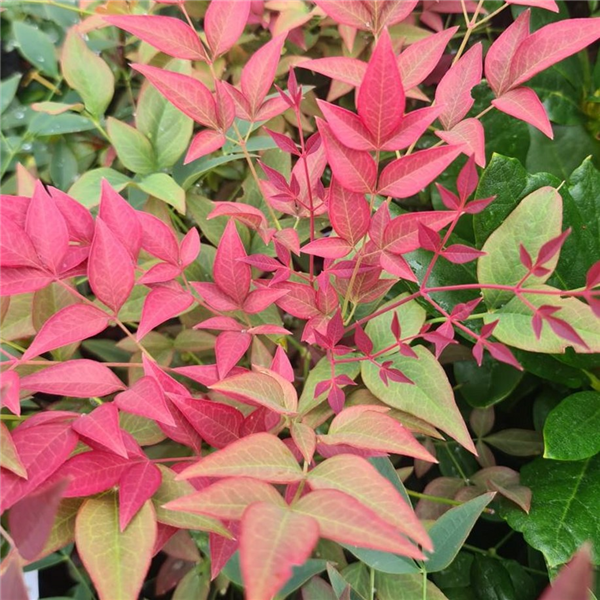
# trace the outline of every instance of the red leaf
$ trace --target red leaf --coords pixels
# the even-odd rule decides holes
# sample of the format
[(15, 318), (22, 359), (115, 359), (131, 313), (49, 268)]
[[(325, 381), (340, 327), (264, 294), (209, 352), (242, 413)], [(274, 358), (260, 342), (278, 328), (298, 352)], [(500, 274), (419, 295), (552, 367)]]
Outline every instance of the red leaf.
[(224, 292), (214, 283), (202, 282), (191, 282), (192, 286), (198, 293), (210, 306), (219, 311), (234, 311), (240, 308), (238, 304)]
[(442, 108), (437, 106), (416, 110), (406, 114), (396, 134), (389, 139), (383, 144), (382, 149), (392, 151), (401, 150), (408, 147), (417, 141), (421, 136), (433, 122), (442, 113)]
[(171, 17), (154, 15), (111, 15), (103, 17), (105, 21), (130, 33), (165, 53), (176, 58), (207, 61), (206, 53), (196, 33), (190, 26), (179, 19)]
[(113, 403), (105, 403), (94, 409), (91, 413), (82, 415), (77, 419), (73, 421), (72, 427), (79, 435), (90, 439), (110, 451), (124, 458), (128, 458), (128, 454), (124, 444), (121, 430), (119, 426), (119, 412), (117, 406)]
[(512, 5), (520, 5), (529, 6), (537, 8), (542, 8), (554, 12), (558, 13), (560, 9), (554, 0), (507, 0), (507, 4)]
[(214, 280), (220, 290), (236, 301), (240, 308), (249, 292), (251, 277), (251, 267), (238, 259), (247, 257), (247, 255), (233, 220), (230, 220), (227, 225), (217, 248), (214, 265)]
[(549, 241), (543, 244), (538, 253), (536, 264), (539, 265), (544, 265), (555, 257), (560, 251), (566, 239), (570, 234), (572, 230), (570, 226), (568, 229)]
[(95, 396), (104, 396), (123, 389), (124, 385), (109, 368), (96, 361), (85, 359), (77, 359), (68, 361), (43, 369), (21, 379), (21, 388), (35, 392), (42, 392), (50, 394), (80, 398), (87, 398)]
[(171, 399), (192, 426), (207, 443), (216, 448), (223, 448), (240, 438), (240, 429), (244, 419), (243, 414), (234, 407), (216, 402), (172, 394)]
[(330, 78), (355, 87), (360, 86), (366, 72), (367, 66), (364, 62), (354, 58), (337, 56), (325, 58), (311, 59), (300, 63), (296, 66), (311, 70)]
[(158, 467), (149, 461), (145, 461), (136, 463), (127, 468), (122, 474), (119, 481), (119, 522), (120, 530), (123, 532), (131, 520), (137, 513), (148, 499), (150, 499), (160, 486), (162, 481), (162, 475)]
[(369, 30), (373, 26), (371, 13), (368, 4), (359, 0), (345, 0), (341, 1), (331, 0), (315, 0), (315, 4), (337, 23), (348, 25), (357, 29), (364, 30)]
[(489, 198), (478, 200), (474, 200), (469, 203), (465, 208), (465, 212), (469, 214), (477, 214), (483, 211), (495, 198), (495, 196)]
[(6, 219), (2, 223), (2, 234), (0, 237), (0, 262), (3, 267), (26, 267), (41, 268), (42, 265), (32, 242), (23, 228), (11, 220)]
[(204, 29), (209, 46), (211, 48), (213, 60), (231, 49), (242, 33), (247, 22), (251, 4), (250, 0), (213, 0), (209, 5), (204, 18)]
[(53, 281), (53, 277), (46, 272), (38, 269), (30, 268), (2, 268), (0, 278), (0, 296), (11, 296), (36, 291), (45, 287)]
[(241, 89), (249, 105), (250, 115), (255, 116), (270, 88), (273, 82), (281, 53), (286, 36), (286, 34), (282, 34), (273, 38), (254, 53), (243, 69), (241, 77)]
[(402, 157), (391, 162), (383, 169), (379, 180), (378, 193), (384, 196), (392, 196), (398, 198), (407, 198), (416, 194), (430, 183), (451, 164), (460, 153), (461, 149), (451, 146), (426, 149), (407, 156)]
[(219, 334), (216, 341), (215, 350), (217, 369), (220, 379), (224, 379), (231, 370), (244, 355), (248, 349), (250, 345), (252, 337), (250, 334), (242, 332), (231, 332), (227, 331)]
[(106, 179), (102, 179), (99, 216), (112, 232), (119, 241), (127, 248), (134, 261), (136, 260), (140, 249), (142, 245), (142, 228), (138, 218), (138, 212), (114, 190)]
[(69, 244), (69, 235), (66, 223), (54, 200), (46, 191), (42, 183), (38, 179), (28, 208), (25, 226), (25, 230), (31, 241), (42, 263), (55, 274), (61, 270), (63, 260), (66, 254)]
[(441, 239), (439, 233), (419, 222), (418, 227), (418, 237), (420, 246), (425, 249), (433, 252), (437, 252), (440, 247), (441, 243)]
[(138, 211), (137, 216), (142, 228), (142, 248), (147, 252), (160, 259), (176, 265), (178, 260), (178, 243), (172, 229), (160, 219), (149, 213)]
[(205, 129), (194, 136), (184, 160), (183, 164), (186, 165), (193, 161), (198, 159), (219, 149), (226, 143), (226, 137), (222, 132), (209, 129)]
[(551, 139), (554, 137), (552, 128), (544, 107), (536, 93), (532, 89), (525, 87), (519, 87), (506, 92), (496, 99), (492, 100), (492, 105), (502, 112), (526, 122), (535, 127)]
[(165, 287), (156, 287), (146, 296), (143, 307), (139, 326), (137, 332), (136, 337), (139, 341), (154, 328), (168, 320), (176, 317), (188, 309), (195, 302), (191, 294), (177, 286), (177, 288)]
[(276, 132), (264, 127), (264, 129), (271, 137), (280, 149), (286, 152), (294, 155), (299, 156), (300, 154), (297, 147), (295, 142), (291, 138), (286, 135)]
[(18, 548), (19, 554), (28, 561), (36, 558), (44, 548), (52, 529), (61, 499), (68, 484), (64, 479), (56, 483), (22, 499), (13, 506), (10, 511), (8, 521), (11, 534)]
[(515, 87), (525, 82), (545, 69), (590, 45), (600, 38), (600, 18), (582, 18), (578, 19), (570, 19), (549, 24), (536, 31), (520, 43), (511, 62), (510, 77), (511, 87)]
[(380, 148), (386, 140), (396, 133), (402, 121), (405, 105), (405, 96), (395, 56), (387, 30), (383, 30), (370, 60), (359, 90), (357, 101), (358, 114), (372, 135), (376, 147)]
[[(239, 202), (214, 202), (215, 209), (208, 215), (207, 220), (215, 218), (219, 216), (228, 216), (232, 217), (241, 223), (257, 231), (268, 227), (268, 223), (262, 211), (250, 205)], [(281, 177), (280, 174), (261, 163), (262, 166)], [(285, 179), (282, 176), (282, 179), (285, 183)]]
[(319, 238), (303, 246), (301, 250), (304, 254), (314, 255), (331, 259), (341, 258), (349, 254), (352, 250), (352, 245), (347, 241), (341, 238), (335, 237)]
[(317, 99), (317, 103), (331, 128), (337, 138), (341, 143), (349, 148), (357, 150), (366, 151), (374, 150), (375, 148), (372, 135), (358, 116), (350, 111), (324, 101)]
[(94, 221), (88, 209), (80, 203), (65, 193), (49, 185), (48, 189), (58, 208), (65, 220), (69, 233), (70, 239), (73, 240), (87, 243), (91, 243), (94, 233)]
[(70, 478), (70, 483), (64, 494), (66, 498), (88, 496), (108, 490), (117, 484), (122, 474), (128, 467), (130, 463), (127, 459), (112, 453), (98, 450), (93, 450), (78, 454), (69, 459), (58, 472), (57, 476)]
[(20, 415), (21, 411), (19, 395), (20, 395), (20, 380), (16, 371), (5, 371), (0, 379), (0, 394), (1, 406), (6, 408), (16, 415)]
[(26, 586), (21, 565), (22, 560), (17, 550), (11, 550), (3, 560), (3, 568), (0, 574), (0, 594), (5, 598), (9, 598), (12, 600), (30, 600), (29, 588)]
[(101, 332), (108, 326), (110, 318), (104, 311), (89, 305), (81, 304), (74, 304), (59, 311), (47, 320), (37, 334), (32, 343), (23, 356), (23, 360), (27, 360), (51, 350), (91, 337)]
[(450, 212), (438, 211), (428, 211), (417, 213), (407, 213), (393, 219), (386, 228), (385, 233), (385, 238), (386, 250), (395, 254), (402, 254), (413, 251), (419, 247), (419, 241), (418, 236), (420, 224), (434, 231), (439, 231), (446, 226), (452, 221), (453, 216)]
[(183, 268), (185, 268), (191, 264), (197, 258), (201, 248), (201, 243), (199, 234), (197, 229), (191, 228), (182, 239), (179, 250), (179, 259)]
[(292, 282), (278, 284), (278, 288), (287, 290), (289, 292), (277, 300), (277, 304), (281, 309), (298, 318), (303, 319), (308, 319), (321, 314), (316, 304), (316, 295), (314, 289), (308, 285)]
[(593, 587), (593, 581), (594, 577), (593, 572), (591, 547), (589, 543), (585, 543), (573, 557), (567, 565), (561, 568), (557, 576), (553, 581), (551, 585), (547, 587), (539, 600), (542, 600), (588, 600), (590, 596), (590, 591)]
[(218, 124), (215, 102), (209, 89), (196, 78), (146, 65), (134, 63), (131, 67), (143, 74), (158, 91), (171, 103), (189, 117), (201, 124), (213, 129), (218, 129)]
[(356, 346), (362, 353), (366, 355), (370, 355), (373, 349), (373, 343), (364, 331), (358, 322), (355, 327), (354, 337), (354, 341)]
[(454, 244), (444, 249), (442, 255), (451, 262), (457, 264), (461, 264), (473, 261), (481, 256), (485, 255), (485, 253), (462, 244)]
[(325, 148), (326, 155), (334, 176), (341, 185), (354, 192), (371, 193), (375, 188), (377, 176), (377, 167), (369, 153), (350, 149), (341, 144), (334, 135), (329, 125), (318, 118), (317, 123)]
[(486, 163), (485, 148), (485, 134), (483, 126), (479, 120), (473, 118), (463, 120), (456, 125), (449, 131), (436, 131), (436, 135), (451, 146), (459, 147), (464, 154), (470, 157), (473, 156), (477, 165), (484, 168)]
[(370, 222), (370, 209), (367, 201), (362, 194), (349, 192), (334, 179), (329, 189), (329, 213), (331, 224), (334, 229), (339, 236), (354, 246), (367, 233)]
[(117, 395), (114, 401), (117, 407), (123, 411), (148, 418), (171, 426), (175, 426), (175, 422), (166, 402), (162, 389), (153, 377), (145, 376), (137, 380), (135, 384), (129, 389)]
[(134, 268), (129, 252), (99, 217), (96, 221), (96, 229), (88, 261), (88, 274), (90, 286), (96, 297), (116, 314), (128, 298), (134, 286)]
[(234, 537), (230, 539), (212, 532), (209, 533), (210, 566), (211, 566), (211, 580), (214, 580), (222, 570), (238, 548), (239, 544), (239, 523), (235, 522), (223, 522), (224, 526), (230, 531)]
[(244, 312), (251, 314), (259, 313), (265, 310), (277, 300), (287, 293), (285, 290), (269, 288), (259, 289), (253, 291), (249, 294), (244, 302), (243, 307)]
[(289, 382), (293, 383), (295, 379), (293, 368), (283, 347), (278, 345), (272, 362), (270, 368), (273, 371), (277, 373)]
[(445, 129), (451, 129), (464, 118), (474, 103), (471, 93), (472, 88), (481, 81), (482, 69), (482, 45), (478, 43), (467, 51), (446, 73), (438, 85), (435, 96), (436, 104), (443, 106), (443, 111), (440, 116), (440, 120)]

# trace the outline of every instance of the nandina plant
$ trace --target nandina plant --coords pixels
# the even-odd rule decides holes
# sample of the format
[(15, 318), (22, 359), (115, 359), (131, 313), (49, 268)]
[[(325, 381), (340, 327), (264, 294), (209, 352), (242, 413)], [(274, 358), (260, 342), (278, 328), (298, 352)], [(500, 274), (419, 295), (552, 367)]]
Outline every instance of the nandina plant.
[[(123, 167), (146, 177), (139, 187), (179, 209), (181, 217), (152, 206), (134, 208), (107, 180), (102, 181), (98, 209), (38, 180), (30, 196), (2, 196), (2, 310), (27, 293), (44, 316), (35, 333), (3, 351), (2, 394), (2, 425), (2, 511), (8, 511), (3, 535), (10, 547), (2, 572), (7, 598), (26, 598), (20, 570), (72, 543), (101, 600), (137, 599), (153, 558), (160, 551), (201, 566), (172, 578), (180, 598), (206, 598), (212, 581), (242, 583), (248, 600), (270, 600), (303, 588), (304, 598), (352, 598), (355, 592), (333, 565), (343, 547), (372, 569), (368, 597), (382, 597), (399, 573), (419, 598), (438, 591), (426, 577), (448, 567), (495, 494), (524, 514), (531, 510), (531, 493), (513, 469), (497, 467), (483, 438), (492, 428), (494, 414), (472, 413), (469, 433), (442, 363), (454, 347), (471, 353), (478, 365), (490, 360), (523, 369), (514, 352), (593, 354), (600, 350), (600, 262), (579, 263), (580, 226), (566, 219), (560, 187), (534, 181), (501, 206), (478, 170), (487, 166), (483, 116), (494, 109), (554, 135), (543, 105), (527, 81), (600, 38), (600, 19), (569, 19), (531, 31), (527, 9), (484, 52), (473, 31), (507, 6), (465, 2), (444, 8), (432, 2), (324, 0), (299, 5), (295, 14), (271, 22), (259, 36), (269, 37), (231, 78), (222, 57), (235, 51), (245, 30), (266, 27), (262, 2), (211, 0), (201, 22), (187, 13), (185, 3), (163, 1), (149, 14), (110, 14), (85, 25), (118, 27), (160, 52), (139, 52), (131, 74), (145, 82), (137, 101), (137, 128), (110, 117), (106, 132)], [(198, 126), (183, 162), (196, 165), (210, 155), (249, 173), (248, 185), (202, 201), (164, 175), (166, 149), (147, 133), (153, 103), (162, 96)], [(448, 440), (479, 458), (481, 473), (447, 492), (422, 497), (447, 499), (440, 512), (415, 514), (395, 467), (411, 464), (423, 474), (436, 459), (433, 441)], [(94, 54), (77, 53), (83, 41), (76, 27), (69, 34), (62, 58), (64, 77), (80, 93), (90, 115), (98, 115), (98, 97), (89, 83), (90, 72), (107, 74)], [(312, 59), (296, 54), (308, 22), (324, 29), (335, 26), (350, 49), (360, 35), (367, 60), (344, 55)], [(565, 588), (587, 593), (590, 552), (584, 548), (560, 577), (548, 600)], [(330, 97), (306, 108), (308, 87), (298, 82), (300, 69), (332, 78)], [(410, 44), (391, 33), (396, 25), (417, 20), (437, 32)], [(484, 77), (493, 95), (490, 105), (474, 115), (472, 91)], [(119, 339), (119, 361), (81, 342)], [(433, 183), (439, 199), (435, 208), (412, 201)], [(281, 166), (260, 153), (266, 139), (278, 148)], [(457, 234), (465, 222), (480, 233), (470, 243)], [(556, 10), (553, 0), (508, 2)], [(162, 175), (172, 182), (160, 193), (147, 181)], [(567, 286), (561, 274), (577, 267), (580, 283)], [(185, 201), (193, 215), (201, 211), (200, 232), (185, 215)], [(176, 4), (182, 13), (160, 14), (165, 4)], [(429, 98), (419, 86), (427, 80), (434, 94)], [(161, 344), (175, 336), (175, 352)], [(421, 519), (437, 519), (428, 531)], [(316, 575), (327, 569), (329, 583)]]

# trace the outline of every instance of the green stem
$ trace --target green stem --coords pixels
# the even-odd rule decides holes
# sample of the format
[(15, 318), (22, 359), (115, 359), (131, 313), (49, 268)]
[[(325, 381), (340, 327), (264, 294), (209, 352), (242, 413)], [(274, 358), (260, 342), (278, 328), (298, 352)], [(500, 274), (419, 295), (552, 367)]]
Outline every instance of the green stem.
[[(442, 497), (434, 496), (422, 493), (407, 489), (406, 491), (409, 496), (415, 498), (453, 506), (460, 506), (466, 503), (460, 501)], [(492, 509), (486, 509), (483, 511), (488, 514), (496, 514)]]

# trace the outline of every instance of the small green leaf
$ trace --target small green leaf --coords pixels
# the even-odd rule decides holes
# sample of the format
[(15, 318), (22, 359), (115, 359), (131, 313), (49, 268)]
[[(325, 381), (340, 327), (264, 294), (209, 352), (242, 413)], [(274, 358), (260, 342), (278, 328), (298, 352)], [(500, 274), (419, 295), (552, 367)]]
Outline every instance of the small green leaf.
[(106, 179), (116, 191), (120, 191), (131, 181), (129, 177), (111, 168), (98, 168), (84, 173), (69, 189), (68, 194), (77, 200), (86, 207), (89, 208), (99, 205), (101, 189), (101, 183), (102, 179)]
[(168, 175), (164, 173), (155, 173), (144, 178), (141, 182), (137, 184), (139, 188), (148, 194), (157, 198), (169, 204), (182, 214), (185, 214), (186, 208), (186, 202), (185, 191)]
[(483, 438), (485, 442), (507, 454), (514, 456), (533, 456), (541, 454), (543, 450), (543, 443), (541, 434), (533, 430), (519, 429), (512, 428), (504, 430), (487, 436)]
[(244, 160), (244, 155), (240, 153), (214, 157), (206, 156), (185, 165), (180, 161), (173, 167), (173, 175), (175, 180), (186, 190), (190, 188), (199, 178), (220, 166), (238, 160)]
[(436, 585), (430, 581), (425, 579), (423, 575), (419, 574), (414, 574), (394, 575), (390, 574), (376, 573), (375, 582), (378, 600), (414, 600), (425, 598), (428, 600), (447, 600), (446, 596), (442, 593)]
[(448, 567), (454, 559), (486, 506), (490, 503), (495, 493), (486, 493), (448, 511), (441, 516), (428, 531), (434, 546), (434, 553), (428, 553), (429, 559), (423, 564), (429, 573), (440, 571)]
[(111, 101), (114, 93), (114, 77), (112, 71), (102, 58), (90, 50), (75, 29), (71, 29), (67, 35), (63, 46), (61, 64), (64, 77), (68, 84), (79, 93), (88, 112), (97, 118), (103, 115)]
[(37, 27), (21, 21), (13, 21), (13, 32), (21, 54), (36, 68), (45, 74), (54, 78), (58, 78), (58, 68), (55, 53), (56, 46), (52, 39), (44, 32)]
[[(556, 461), (539, 458), (524, 466), (521, 471), (521, 485), (529, 487), (532, 491), (531, 513), (527, 514), (517, 507), (508, 503), (501, 505), (502, 515), (513, 529), (522, 533), (529, 545), (543, 553), (549, 568), (555, 568), (568, 561), (576, 550), (586, 541), (590, 541), (595, 548), (600, 547), (600, 512), (598, 508), (598, 498), (600, 498), (600, 454), (582, 461), (568, 462)], [(600, 563), (600, 555), (595, 553), (595, 564)]]
[(172, 600), (188, 600), (192, 598), (195, 600), (207, 600), (210, 590), (211, 585), (209, 573), (206, 569), (201, 570), (195, 565), (179, 582), (173, 593)]
[(16, 93), (21, 78), (21, 74), (15, 74), (5, 79), (0, 82), (0, 114), (2, 114), (11, 103)]
[(37, 113), (32, 119), (29, 125), (29, 132), (37, 137), (61, 135), (91, 130), (96, 126), (86, 117), (81, 115), (66, 112), (61, 114), (55, 115), (44, 113)]
[(500, 561), (486, 556), (475, 556), (471, 569), (471, 582), (473, 586), (477, 591), (479, 600), (517, 600), (516, 592), (509, 574)]
[(78, 174), (78, 163), (76, 157), (65, 140), (61, 138), (53, 147), (51, 155), (50, 172), (52, 180), (56, 187), (62, 190), (68, 189), (74, 182)]
[(380, 572), (394, 574), (405, 574), (418, 573), (419, 569), (413, 560), (405, 557), (390, 553), (372, 550), (344, 544), (341, 545), (349, 551), (361, 561), (372, 568)]
[(591, 391), (584, 391), (570, 395), (548, 414), (544, 427), (544, 440), (545, 448), (544, 457), (559, 460), (579, 460), (593, 456), (600, 451), (600, 393)]
[(135, 128), (120, 121), (110, 116), (107, 120), (107, 130), (112, 143), (122, 164), (129, 170), (142, 175), (152, 173), (156, 168), (154, 153), (151, 143), (146, 137)]

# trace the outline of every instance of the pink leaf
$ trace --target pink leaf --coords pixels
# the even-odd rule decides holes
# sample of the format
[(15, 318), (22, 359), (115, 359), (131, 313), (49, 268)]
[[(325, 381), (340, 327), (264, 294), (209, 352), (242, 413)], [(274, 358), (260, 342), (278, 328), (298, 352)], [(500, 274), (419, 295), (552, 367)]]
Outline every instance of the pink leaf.
[(496, 99), (492, 100), (492, 105), (502, 112), (521, 120), (525, 121), (538, 129), (548, 137), (553, 140), (553, 133), (552, 128), (544, 107), (536, 93), (532, 89), (525, 87), (519, 87), (506, 92)]
[[(253, 229), (258, 230), (268, 227), (268, 223), (262, 211), (250, 205), (239, 202), (214, 202), (215, 209), (207, 216), (208, 220), (221, 216), (229, 216), (249, 227)], [(268, 169), (266, 165), (261, 165)]]
[(459, 173), (456, 184), (458, 193), (459, 193), (461, 200), (465, 201), (476, 189), (478, 184), (479, 178), (475, 164), (475, 159), (471, 156)]
[(191, 264), (199, 255), (201, 247), (201, 243), (199, 234), (197, 228), (191, 228), (182, 239), (179, 250), (179, 259), (183, 267), (185, 268)]
[(141, 277), (137, 280), (137, 284), (149, 285), (153, 284), (169, 282), (181, 275), (181, 267), (170, 263), (160, 263), (155, 265), (141, 275)]
[(162, 481), (162, 475), (158, 467), (149, 461), (143, 461), (132, 465), (125, 470), (122, 474), (119, 481), (119, 527), (123, 532), (131, 520), (137, 513), (148, 499), (150, 499), (160, 486)]
[(461, 152), (460, 148), (448, 146), (437, 148), (432, 148), (420, 151), (413, 154), (396, 159), (385, 167), (380, 176), (378, 193), (384, 196), (390, 195), (399, 198), (407, 198), (417, 193), (431, 182), (450, 165)]
[(74, 304), (59, 311), (46, 321), (23, 356), (24, 361), (54, 349), (89, 338), (101, 332), (108, 326), (110, 318), (105, 312), (93, 306), (82, 304)]
[(385, 142), (382, 147), (383, 150), (394, 151), (403, 149), (408, 147), (418, 140), (431, 124), (441, 113), (443, 109), (438, 106), (433, 106), (413, 111), (405, 115), (403, 120), (396, 134)]
[(251, 278), (251, 267), (238, 259), (247, 257), (247, 255), (233, 220), (230, 220), (227, 225), (219, 243), (214, 262), (214, 281), (221, 291), (237, 302), (240, 307), (248, 294)]
[(219, 311), (233, 311), (238, 309), (239, 307), (238, 303), (231, 298), (216, 285), (217, 284), (206, 282), (191, 282), (192, 286), (198, 293), (210, 306)]
[(260, 107), (273, 82), (283, 46), (287, 34), (281, 34), (271, 40), (254, 53), (243, 69), (241, 77), (241, 88), (246, 99), (249, 104), (251, 115), (255, 115)]
[(541, 8), (552, 11), (557, 13), (559, 12), (559, 8), (555, 1), (556, 0), (507, 0), (507, 4), (512, 5), (521, 5), (533, 7), (537, 8)]
[(538, 73), (573, 54), (580, 51), (600, 38), (600, 17), (592, 18), (570, 19), (549, 24), (530, 35), (520, 44), (515, 52), (510, 71), (511, 87), (515, 87), (525, 82)]
[(101, 185), (101, 195), (99, 216), (112, 232), (115, 236), (129, 251), (133, 260), (136, 260), (140, 249), (142, 245), (142, 228), (138, 218), (138, 212), (134, 210), (128, 202), (114, 190), (106, 179), (103, 179)]
[(269, 288), (259, 289), (250, 292), (243, 304), (243, 309), (246, 313), (251, 314), (259, 313), (265, 310), (276, 301), (287, 293), (285, 290)]
[(587, 600), (590, 596), (590, 591), (593, 587), (593, 578), (592, 553), (590, 544), (586, 542), (573, 557), (568, 564), (561, 569), (551, 585), (547, 587), (539, 600), (546, 600)]
[(240, 411), (233, 407), (222, 403), (172, 394), (171, 399), (192, 426), (205, 441), (212, 446), (219, 449), (227, 446), (240, 438), (240, 429), (245, 417)]
[(2, 268), (0, 278), (0, 296), (11, 296), (36, 291), (46, 287), (54, 279), (51, 275), (44, 271), (37, 269), (25, 267), (19, 268)]
[(348, 25), (357, 29), (364, 30), (368, 30), (372, 28), (372, 15), (369, 9), (368, 4), (359, 0), (315, 0), (316, 5), (320, 8), (330, 17), (338, 23)]
[(191, 294), (177, 286), (177, 288), (165, 287), (157, 287), (151, 290), (145, 299), (136, 338), (140, 340), (154, 328), (168, 320), (176, 317), (188, 309), (195, 302)]
[(384, 27), (388, 27), (404, 20), (409, 16), (417, 4), (419, 0), (405, 0), (402, 2), (382, 2), (384, 3), (373, 2), (371, 5), (378, 17), (377, 22), (379, 30)]
[(218, 125), (215, 102), (208, 88), (197, 79), (193, 77), (161, 69), (147, 65), (133, 63), (131, 67), (143, 74), (158, 91), (171, 103), (189, 117), (201, 124), (213, 129), (217, 129)]
[(117, 484), (121, 476), (130, 463), (127, 459), (112, 453), (98, 450), (93, 450), (78, 454), (69, 459), (58, 472), (59, 477), (70, 478), (70, 483), (64, 494), (67, 498), (87, 496), (99, 493), (108, 490)]
[(440, 116), (440, 120), (445, 129), (450, 129), (464, 118), (474, 103), (471, 93), (472, 88), (481, 81), (482, 69), (482, 45), (478, 43), (466, 52), (446, 73), (438, 85), (435, 97), (437, 104), (443, 106), (443, 111)]
[(458, 27), (453, 27), (427, 37), (412, 44), (405, 49), (397, 58), (397, 63), (399, 68), (404, 89), (408, 90), (423, 82), (438, 64), (449, 41), (458, 30)]
[(384, 30), (378, 41), (370, 60), (359, 90), (357, 102), (358, 114), (372, 135), (376, 146), (380, 148), (384, 141), (396, 133), (400, 125), (404, 114), (405, 100), (404, 92), (395, 56), (387, 30)]
[(184, 165), (188, 164), (193, 161), (198, 159), (219, 149), (225, 144), (226, 140), (225, 135), (219, 131), (217, 131), (210, 129), (205, 129), (194, 136), (184, 160)]
[(352, 246), (364, 237), (368, 230), (370, 222), (370, 210), (368, 202), (362, 194), (349, 192), (334, 179), (329, 190), (329, 215), (332, 227), (340, 237), (348, 241)]
[(69, 245), (69, 235), (66, 223), (54, 200), (46, 191), (42, 183), (37, 181), (27, 214), (25, 229), (42, 263), (55, 274), (61, 270), (62, 263)]
[(283, 310), (300, 319), (308, 319), (321, 314), (316, 304), (316, 295), (313, 289), (308, 285), (292, 282), (278, 284), (278, 288), (287, 290), (288, 293), (277, 300), (277, 305)]
[(367, 64), (357, 59), (346, 57), (329, 57), (327, 58), (311, 59), (298, 64), (298, 67), (311, 70), (338, 81), (345, 83), (354, 87), (360, 86), (366, 72)]
[(476, 163), (481, 167), (485, 167), (486, 162), (485, 149), (485, 134), (483, 126), (478, 119), (472, 118), (463, 120), (456, 125), (449, 131), (437, 131), (436, 135), (451, 146), (459, 147), (464, 154), (474, 157)]
[(67, 194), (51, 186), (48, 189), (58, 208), (66, 222), (70, 237), (72, 240), (89, 243), (92, 241), (94, 230), (94, 221), (88, 209)]
[(166, 403), (162, 389), (153, 377), (145, 376), (136, 381), (136, 383), (129, 389), (118, 394), (115, 398), (115, 403), (122, 411), (152, 419), (171, 426), (175, 426), (175, 422)]
[(27, 479), (27, 473), (12, 439), (11, 433), (3, 422), (0, 422), (0, 465), (2, 468), (7, 470), (22, 478)]
[(99, 406), (90, 413), (81, 416), (73, 422), (72, 427), (79, 435), (90, 439), (110, 451), (124, 458), (128, 458), (128, 454), (124, 444), (121, 430), (119, 426), (119, 412), (117, 406), (113, 403), (106, 403)]
[(213, 0), (209, 5), (204, 18), (204, 28), (213, 59), (223, 54), (231, 49), (242, 33), (247, 22), (251, 4), (250, 0)]
[(314, 255), (331, 259), (341, 258), (350, 253), (352, 249), (352, 245), (344, 239), (336, 237), (329, 237), (327, 238), (321, 238), (307, 244), (300, 250), (305, 254)]
[(366, 151), (374, 150), (375, 148), (371, 134), (359, 117), (355, 114), (348, 110), (318, 99), (317, 100), (318, 105), (339, 142), (349, 148), (357, 150)]
[(451, 262), (457, 264), (461, 264), (473, 261), (482, 256), (486, 254), (474, 248), (473, 248), (460, 244), (453, 244), (444, 249), (442, 255)]
[(289, 382), (293, 383), (295, 379), (293, 368), (283, 347), (278, 345), (270, 369), (277, 373)]
[(241, 332), (230, 332), (226, 331), (219, 334), (216, 341), (215, 350), (218, 374), (220, 379), (224, 379), (231, 370), (244, 355), (249, 348), (252, 338), (250, 334)]
[(529, 34), (530, 22), (530, 11), (528, 10), (522, 12), (516, 20), (496, 39), (487, 52), (485, 62), (485, 76), (489, 84), (496, 96), (500, 96), (510, 87), (511, 81), (510, 71), (515, 52), (523, 40), (525, 40)]
[(309, 557), (319, 538), (319, 528), (315, 520), (309, 517), (292, 511), (286, 508), (262, 502), (258, 502), (248, 507), (242, 520), (240, 539), (240, 557), (241, 569), (248, 600), (271, 600), (292, 574), (292, 566), (303, 565)]
[(160, 259), (176, 265), (178, 261), (178, 243), (172, 229), (165, 223), (155, 216), (145, 212), (140, 211), (137, 215), (139, 221), (142, 227), (142, 248), (147, 252)]
[(234, 538), (230, 539), (212, 532), (209, 533), (210, 564), (211, 568), (211, 580), (214, 580), (222, 570), (238, 548), (239, 544), (239, 523), (233, 522), (223, 522), (224, 526), (233, 534)]
[(154, 15), (111, 15), (103, 17), (105, 21), (130, 33), (165, 53), (176, 58), (207, 61), (206, 53), (195, 31), (187, 24), (179, 19), (171, 17)]
[(134, 286), (134, 268), (131, 257), (128, 251), (99, 217), (96, 221), (96, 229), (88, 261), (88, 273), (90, 286), (96, 297), (116, 314), (128, 298)]
[(35, 392), (42, 392), (50, 394), (80, 398), (87, 398), (95, 396), (104, 396), (123, 389), (124, 385), (109, 368), (96, 361), (85, 359), (77, 359), (68, 361), (43, 369), (21, 379), (21, 388)]
[(33, 244), (25, 230), (11, 220), (6, 219), (2, 223), (2, 234), (0, 238), (0, 261), (3, 267), (24, 267), (43, 268)]
[(359, 151), (348, 148), (341, 144), (334, 135), (329, 125), (317, 118), (317, 123), (325, 148), (326, 155), (334, 176), (342, 185), (351, 191), (363, 193), (371, 193), (375, 187), (377, 176), (377, 166), (368, 152)]

